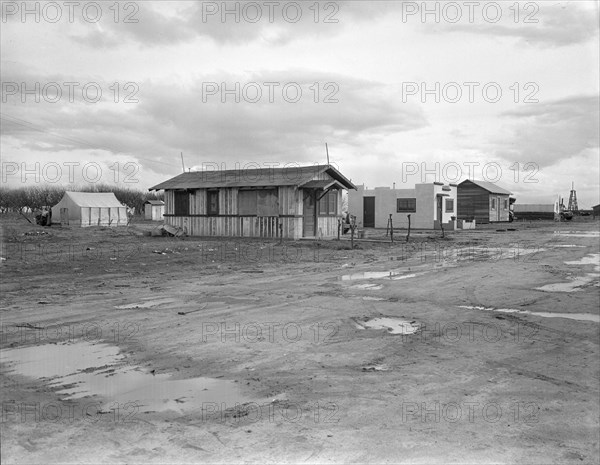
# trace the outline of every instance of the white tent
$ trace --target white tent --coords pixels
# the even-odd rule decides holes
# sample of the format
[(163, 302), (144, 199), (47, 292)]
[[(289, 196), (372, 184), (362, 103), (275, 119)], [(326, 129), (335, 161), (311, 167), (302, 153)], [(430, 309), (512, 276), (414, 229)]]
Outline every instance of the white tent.
[(60, 202), (52, 208), (52, 223), (70, 224), (83, 227), (92, 226), (122, 226), (127, 225), (127, 208), (119, 202), (113, 193), (66, 192)]

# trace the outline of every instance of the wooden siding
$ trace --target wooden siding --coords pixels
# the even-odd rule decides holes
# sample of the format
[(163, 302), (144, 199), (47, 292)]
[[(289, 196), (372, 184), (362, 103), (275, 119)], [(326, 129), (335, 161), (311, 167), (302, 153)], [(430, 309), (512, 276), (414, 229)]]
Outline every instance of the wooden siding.
[[(509, 209), (504, 210), (504, 201), (510, 198), (508, 195), (500, 194), (492, 194), (486, 190), (476, 185), (468, 185), (459, 185), (457, 197), (457, 218), (468, 221), (475, 219), (477, 223), (482, 224), (499, 221), (509, 221)], [(499, 211), (499, 219), (497, 210), (492, 210), (492, 198), (498, 198), (499, 201), (496, 207)]]
[[(223, 188), (219, 190), (219, 215), (213, 216), (207, 216), (207, 189), (198, 189), (190, 192), (190, 211), (188, 216), (173, 216), (175, 203), (173, 190), (165, 190), (165, 215), (164, 219), (166, 223), (184, 229), (188, 235), (195, 236), (252, 237), (279, 238), (281, 233), (284, 238), (298, 239), (302, 237), (303, 223), (302, 212), (303, 189), (293, 186), (278, 186), (278, 215), (261, 217), (254, 215), (242, 216), (238, 215), (238, 187)], [(337, 237), (337, 229), (338, 219), (341, 215), (342, 192), (338, 190), (338, 201), (337, 216), (317, 216), (317, 231), (320, 237)], [(315, 180), (327, 180), (331, 178), (325, 172), (315, 176)], [(282, 233), (278, 226), (282, 224)]]

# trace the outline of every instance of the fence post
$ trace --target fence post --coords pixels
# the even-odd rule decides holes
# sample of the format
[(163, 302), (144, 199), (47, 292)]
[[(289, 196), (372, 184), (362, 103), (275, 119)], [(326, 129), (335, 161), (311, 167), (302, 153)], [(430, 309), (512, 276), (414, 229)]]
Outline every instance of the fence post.
[(394, 241), (393, 236), (393, 225), (392, 214), (389, 214), (389, 223), (390, 233), (391, 243), (395, 242)]
[(406, 239), (406, 242), (408, 242), (410, 237), (411, 225), (411, 215), (409, 214), (407, 215), (408, 221), (408, 231)]
[(278, 225), (279, 229), (279, 237), (280, 241), (279, 242), (281, 245), (283, 242), (283, 224), (281, 221)]

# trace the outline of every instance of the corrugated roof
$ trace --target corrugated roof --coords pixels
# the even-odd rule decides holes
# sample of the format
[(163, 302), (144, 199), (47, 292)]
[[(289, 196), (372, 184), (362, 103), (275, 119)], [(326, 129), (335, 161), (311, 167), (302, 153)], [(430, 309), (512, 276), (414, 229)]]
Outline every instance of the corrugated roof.
[(122, 204), (121, 204), (112, 192), (107, 193), (74, 192), (68, 191), (63, 195), (70, 197), (74, 203), (81, 207), (126, 207)]
[(465, 180), (459, 184), (459, 186), (465, 183), (470, 182), (482, 188), (491, 193), (496, 194), (511, 195), (512, 193), (505, 189), (499, 187), (495, 184), (490, 182), (485, 181), (471, 180)]
[(350, 189), (357, 189), (354, 185), (338, 171), (329, 165), (313, 165), (313, 166), (278, 168), (269, 168), (238, 170), (204, 171), (183, 173), (171, 179), (150, 188), (149, 190), (161, 190), (215, 188), (240, 187), (265, 187), (288, 186), (300, 186), (308, 182), (320, 173), (326, 172), (343, 186)]

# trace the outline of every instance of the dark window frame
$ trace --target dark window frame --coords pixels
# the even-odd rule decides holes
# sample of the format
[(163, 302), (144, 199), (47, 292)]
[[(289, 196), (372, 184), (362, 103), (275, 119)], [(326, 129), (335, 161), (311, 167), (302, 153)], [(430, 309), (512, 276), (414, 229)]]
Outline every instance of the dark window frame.
[[(397, 198), (397, 213), (416, 213), (416, 198)], [(406, 202), (405, 206), (404, 202)]]
[[(454, 211), (454, 199), (448, 198), (446, 198), (445, 201), (445, 213), (453, 213)], [(451, 208), (448, 207), (448, 204), (451, 204)]]
[(174, 216), (188, 216), (190, 213), (190, 207), (189, 192), (186, 190), (180, 191), (176, 190), (174, 193)]
[(318, 201), (318, 209), (317, 207), (318, 216), (337, 216), (338, 208), (338, 203), (339, 191), (336, 189), (331, 189), (324, 194)]
[[(219, 190), (210, 189), (212, 190), (207, 190), (207, 203), (206, 207), (207, 215), (210, 216), (218, 216), (220, 207), (219, 202)], [(216, 211), (212, 208), (211, 199), (213, 195), (216, 200)]]
[[(270, 187), (268, 188), (254, 188), (250, 189), (246, 188), (239, 189), (238, 194), (238, 216), (261, 217), (268, 217), (279, 216), (279, 189)], [(242, 211), (240, 200), (242, 193), (246, 194), (250, 193), (254, 195), (253, 204), (254, 208), (252, 212)], [(260, 194), (265, 193), (271, 196), (271, 209), (266, 208), (269, 202), (261, 202)], [(269, 200), (268, 198), (264, 200)]]

